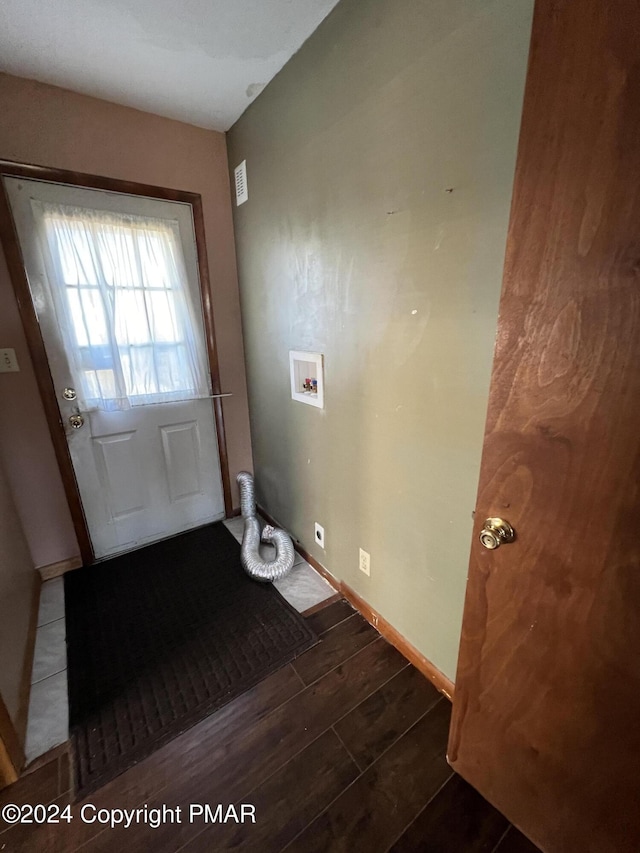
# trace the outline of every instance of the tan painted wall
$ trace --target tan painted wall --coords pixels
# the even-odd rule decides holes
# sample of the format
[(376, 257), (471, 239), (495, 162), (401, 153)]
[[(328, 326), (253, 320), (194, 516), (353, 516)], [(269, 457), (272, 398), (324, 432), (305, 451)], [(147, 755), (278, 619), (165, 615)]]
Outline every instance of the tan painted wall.
[(20, 690), (27, 647), (31, 610), (35, 584), (38, 580), (3, 470), (0, 465), (0, 695), (14, 724), (20, 707)]
[[(448, 676), (454, 678), (491, 364), (531, 22), (532, 0), (343, 0), (227, 135), (231, 167), (247, 158), (249, 201), (234, 211), (256, 477), (260, 501), (332, 572), (351, 586)], [(289, 399), (288, 349), (322, 351), (326, 361), (326, 407), (322, 412)], [(358, 571), (358, 547), (371, 553), (371, 578)], [(326, 527), (326, 553), (313, 542), (313, 521)]]
[[(235, 395), (223, 401), (235, 505), (238, 501), (234, 476), (238, 470), (252, 466), (243, 355), (225, 139), (224, 135), (35, 82), (0, 74), (0, 158), (9, 159), (197, 192), (202, 194), (222, 388)], [(4, 258), (0, 252), (0, 347), (15, 347), (22, 372), (0, 375), (0, 451), (35, 563), (42, 566), (77, 555), (78, 550)]]

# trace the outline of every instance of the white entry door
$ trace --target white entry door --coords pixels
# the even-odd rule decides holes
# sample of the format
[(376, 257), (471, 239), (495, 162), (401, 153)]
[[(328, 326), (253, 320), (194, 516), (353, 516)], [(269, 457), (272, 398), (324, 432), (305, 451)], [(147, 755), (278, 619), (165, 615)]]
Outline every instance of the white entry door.
[(33, 301), (39, 321), (92, 546), (97, 559), (112, 555), (224, 517), (224, 501), (203, 324), (192, 210), (188, 204), (7, 176), (3, 177), (18, 235)]

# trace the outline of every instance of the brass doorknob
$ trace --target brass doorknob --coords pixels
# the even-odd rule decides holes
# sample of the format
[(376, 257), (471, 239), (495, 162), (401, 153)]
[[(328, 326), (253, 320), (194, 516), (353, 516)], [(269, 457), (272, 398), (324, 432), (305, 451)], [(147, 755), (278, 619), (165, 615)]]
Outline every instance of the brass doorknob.
[(84, 420), (83, 416), (79, 414), (76, 414), (69, 417), (69, 422), (71, 426), (74, 430), (80, 429), (84, 425)]
[(482, 545), (489, 550), (497, 549), (500, 545), (512, 542), (515, 538), (515, 531), (508, 522), (500, 518), (488, 518), (484, 523), (483, 528), (480, 533), (479, 538)]

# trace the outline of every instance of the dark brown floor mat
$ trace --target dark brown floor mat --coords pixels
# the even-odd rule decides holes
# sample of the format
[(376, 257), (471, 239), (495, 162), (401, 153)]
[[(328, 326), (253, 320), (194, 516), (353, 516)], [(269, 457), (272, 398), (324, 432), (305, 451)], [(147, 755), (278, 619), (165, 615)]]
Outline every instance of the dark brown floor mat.
[(65, 592), (71, 739), (74, 751), (77, 795), (81, 798), (124, 771), (312, 646), (317, 640), (305, 621), (280, 595), (272, 585), (250, 580), (239, 564), (240, 545), (220, 522), (65, 575)]

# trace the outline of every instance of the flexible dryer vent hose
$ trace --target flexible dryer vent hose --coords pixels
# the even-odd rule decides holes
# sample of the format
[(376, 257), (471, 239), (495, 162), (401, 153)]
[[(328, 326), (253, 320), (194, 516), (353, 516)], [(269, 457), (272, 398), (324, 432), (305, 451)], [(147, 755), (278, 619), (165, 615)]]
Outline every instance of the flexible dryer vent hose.
[[(256, 511), (253, 476), (249, 473), (242, 471), (236, 477), (240, 490), (242, 515), (244, 519), (244, 530), (241, 548), (241, 562), (246, 572), (252, 577), (258, 580), (268, 582), (280, 579), (288, 573), (293, 565), (295, 554), (292, 542), (289, 536), (284, 530), (267, 525), (261, 533)], [(261, 539), (275, 546), (275, 559), (266, 561), (259, 553)]]

